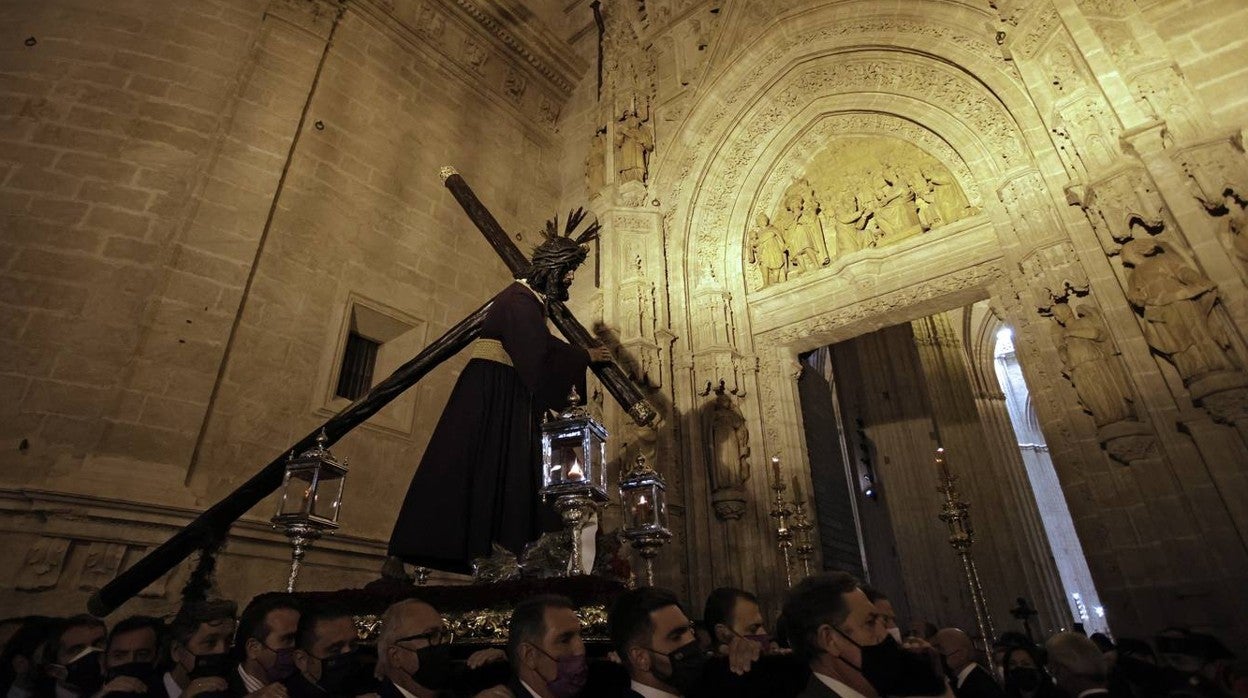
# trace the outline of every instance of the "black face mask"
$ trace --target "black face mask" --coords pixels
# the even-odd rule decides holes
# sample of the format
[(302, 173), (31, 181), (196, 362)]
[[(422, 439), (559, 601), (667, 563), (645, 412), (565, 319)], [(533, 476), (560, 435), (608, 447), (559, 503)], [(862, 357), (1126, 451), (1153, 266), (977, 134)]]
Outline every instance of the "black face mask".
[(134, 678), (146, 684), (150, 684), (153, 679), (159, 676), (155, 663), (142, 661), (123, 664), (110, 668), (107, 673), (107, 680), (111, 680), (122, 676)]
[(431, 645), (415, 650), (420, 665), (412, 676), (416, 683), (426, 688), (436, 691), (447, 689), (451, 681), (453, 665), (450, 652), (451, 646), (448, 642), (436, 645)]
[(103, 673), (100, 662), (100, 650), (94, 649), (83, 654), (65, 666), (66, 675), (65, 682), (69, 685), (77, 689), (84, 695), (92, 695), (101, 688), (104, 682)]
[(834, 630), (860, 650), (862, 666), (858, 667), (842, 659), (845, 663), (859, 671), (879, 694), (915, 696), (942, 695), (945, 691), (945, 682), (932, 668), (929, 662), (922, 656), (906, 651), (890, 636), (886, 636), (883, 642), (875, 645), (861, 645), (833, 625)]
[(317, 684), (327, 692), (333, 695), (346, 695), (353, 696), (366, 692), (367, 677), (362, 670), (363, 668), (358, 659), (357, 654), (354, 650), (348, 653), (336, 655), (320, 660), (322, 665), (321, 676)]
[(1037, 669), (1029, 667), (1020, 667), (1008, 671), (1006, 677), (1006, 685), (1007, 689), (1012, 688), (1019, 691), (1032, 692), (1036, 691), (1040, 687), (1041, 681), (1041, 675)]
[(194, 667), (188, 673), (189, 677), (193, 679), (213, 677), (222, 678), (227, 678), (233, 666), (234, 662), (229, 653), (214, 653), (210, 654), (194, 655), (195, 659)]
[(655, 676), (677, 690), (684, 695), (693, 692), (701, 681), (705, 665), (710, 656), (709, 652), (700, 648), (696, 640), (678, 648), (670, 653), (662, 653), (655, 650), (648, 650), (655, 654), (659, 654), (667, 657), (671, 665), (671, 673), (666, 676), (654, 670)]

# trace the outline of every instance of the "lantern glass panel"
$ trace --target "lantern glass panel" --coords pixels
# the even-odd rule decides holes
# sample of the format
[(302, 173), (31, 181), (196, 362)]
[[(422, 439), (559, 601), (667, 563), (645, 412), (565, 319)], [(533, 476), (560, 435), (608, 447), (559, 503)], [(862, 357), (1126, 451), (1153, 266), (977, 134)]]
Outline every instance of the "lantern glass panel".
[(572, 430), (556, 434), (549, 441), (544, 481), (545, 486), (569, 483), (582, 484), (587, 479), (588, 469), (592, 467), (592, 463), (587, 463), (582, 435), (579, 431)]
[(625, 528), (632, 529), (642, 529), (663, 526), (666, 521), (666, 499), (664, 489), (656, 483), (651, 482), (628, 490), (625, 495), (626, 499), (625, 508), (626, 524)]
[(327, 521), (337, 523), (345, 480), (340, 472), (321, 470), (319, 478), (319, 486), (311, 500), (309, 514), (313, 517)]
[(285, 491), (278, 514), (279, 518), (302, 518), (308, 516), (314, 503), (318, 482), (318, 471), (310, 468), (300, 469), (288, 468), (286, 474)]

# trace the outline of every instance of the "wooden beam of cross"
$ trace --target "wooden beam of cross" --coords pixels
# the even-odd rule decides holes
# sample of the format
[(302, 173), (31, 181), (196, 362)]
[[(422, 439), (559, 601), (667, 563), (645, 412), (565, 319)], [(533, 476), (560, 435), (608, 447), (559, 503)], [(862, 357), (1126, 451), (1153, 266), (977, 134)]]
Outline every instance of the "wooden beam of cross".
[[(475, 194), (460, 174), (453, 167), (443, 167), (440, 172), (443, 182), (512, 273), (518, 278), (526, 274), (530, 266), (528, 259)], [(609, 363), (592, 364), (591, 368), (607, 390), (638, 425), (645, 426), (655, 419), (657, 412), (638, 387), (613, 360)], [(569, 341), (586, 349), (601, 344), (574, 316), (562, 301), (553, 301), (548, 304), (551, 310), (551, 320)]]

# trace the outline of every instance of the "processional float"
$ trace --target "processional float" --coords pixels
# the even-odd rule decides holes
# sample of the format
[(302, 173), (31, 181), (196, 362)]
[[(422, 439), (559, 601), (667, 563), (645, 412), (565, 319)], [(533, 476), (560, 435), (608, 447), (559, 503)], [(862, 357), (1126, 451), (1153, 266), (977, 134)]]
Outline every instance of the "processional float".
[[(223, 539), (234, 522), (280, 487), (286, 475), (289, 453), (302, 454), (328, 448), (390, 403), (437, 366), (466, 347), (479, 335), (491, 301), (477, 309), (358, 399), (286, 449), (260, 471), (92, 595), (88, 601), (88, 611), (97, 616), (108, 615), (197, 551), (210, 547)], [(529, 261), (459, 174), (447, 166), (440, 172), (443, 182), (512, 273), (518, 276), (528, 271)], [(590, 365), (599, 381), (638, 425), (645, 426), (653, 421), (658, 414), (639, 388), (614, 361)], [(587, 349), (600, 343), (574, 316), (562, 301), (550, 300), (550, 319), (570, 342)]]

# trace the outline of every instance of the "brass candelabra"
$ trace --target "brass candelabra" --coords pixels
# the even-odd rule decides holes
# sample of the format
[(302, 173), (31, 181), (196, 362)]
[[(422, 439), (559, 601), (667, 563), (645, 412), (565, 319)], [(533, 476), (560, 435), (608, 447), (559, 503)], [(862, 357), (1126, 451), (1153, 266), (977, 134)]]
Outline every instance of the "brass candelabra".
[(775, 477), (771, 487), (775, 494), (769, 515), (777, 521), (776, 533), (778, 546), (782, 554), (787, 588), (792, 586), (791, 557), (791, 551), (793, 547), (794, 534), (789, 524), (789, 518), (794, 512), (784, 495), (787, 488), (782, 481), (779, 456), (771, 458)]
[(974, 531), (969, 512), (969, 504), (963, 501), (954, 483), (958, 478), (949, 471), (943, 448), (937, 448), (934, 460), (940, 471), (939, 479), (940, 485), (937, 489), (944, 497), (939, 518), (947, 524), (949, 531), (949, 543), (960, 557), (965, 577), (971, 596), (978, 629), (984, 642), (989, 669), (996, 672), (991, 650), (995, 635), (973, 554)]
[(811, 562), (814, 552), (812, 533), (814, 526), (810, 521), (806, 512), (806, 503), (801, 496), (801, 491), (795, 475), (794, 481), (795, 498), (793, 503), (794, 511), (791, 527), (795, 535), (795, 552), (797, 557), (801, 562), (804, 576), (811, 576)]

